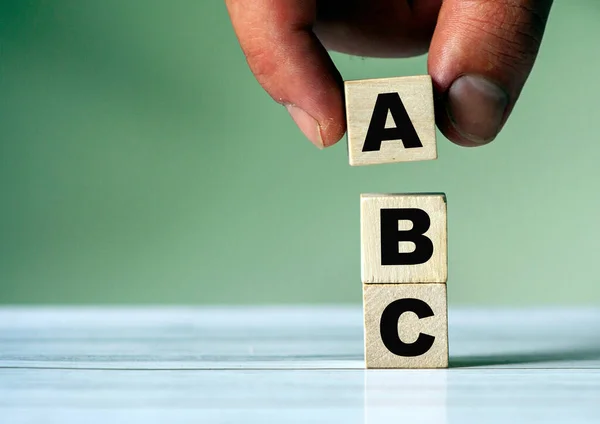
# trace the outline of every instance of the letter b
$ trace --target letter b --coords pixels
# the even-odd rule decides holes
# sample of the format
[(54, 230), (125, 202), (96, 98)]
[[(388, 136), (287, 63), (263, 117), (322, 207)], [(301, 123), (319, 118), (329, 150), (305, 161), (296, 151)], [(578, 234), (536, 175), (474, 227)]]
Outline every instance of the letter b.
[[(434, 248), (431, 240), (423, 234), (429, 230), (431, 224), (429, 216), (423, 209), (410, 208), (412, 209), (381, 209), (380, 215), (381, 219), (381, 265), (413, 265), (425, 263), (432, 257)], [(399, 242), (413, 242), (416, 246), (414, 251), (409, 253), (403, 253), (399, 252)], [(409, 220), (414, 224), (411, 230), (402, 231), (398, 230), (398, 223), (404, 220)]]

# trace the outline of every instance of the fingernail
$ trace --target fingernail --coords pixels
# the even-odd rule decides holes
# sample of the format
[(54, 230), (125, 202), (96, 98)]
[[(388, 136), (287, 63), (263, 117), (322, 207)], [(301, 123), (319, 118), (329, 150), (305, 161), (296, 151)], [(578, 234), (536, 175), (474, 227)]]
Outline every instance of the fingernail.
[(296, 106), (292, 105), (286, 105), (286, 108), (294, 121), (303, 133), (314, 145), (320, 149), (324, 148), (319, 125), (315, 119), (303, 110)]
[(474, 143), (483, 144), (490, 142), (496, 137), (501, 128), (505, 112), (509, 102), (506, 92), (494, 83), (482, 77), (474, 75), (464, 75), (455, 80), (448, 92), (447, 110), (450, 118), (456, 129), (462, 136)]

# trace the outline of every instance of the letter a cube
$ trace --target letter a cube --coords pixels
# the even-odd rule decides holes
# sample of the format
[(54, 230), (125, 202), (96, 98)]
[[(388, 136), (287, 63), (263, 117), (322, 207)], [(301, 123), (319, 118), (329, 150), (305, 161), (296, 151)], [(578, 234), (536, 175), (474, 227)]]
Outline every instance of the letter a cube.
[(378, 79), (350, 81), (345, 81), (345, 91), (349, 163), (353, 166), (411, 161), (433, 160), (437, 158), (436, 135), (434, 114), (433, 93), (431, 76), (418, 76)]

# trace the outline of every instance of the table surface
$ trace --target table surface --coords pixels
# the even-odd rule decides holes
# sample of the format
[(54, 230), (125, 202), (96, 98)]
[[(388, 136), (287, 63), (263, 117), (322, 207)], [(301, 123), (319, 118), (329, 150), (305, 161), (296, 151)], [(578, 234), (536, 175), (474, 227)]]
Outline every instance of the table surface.
[(449, 310), (450, 370), (365, 370), (363, 365), (362, 310), (358, 307), (125, 308), (107, 307), (32, 308), (0, 307), (0, 423), (171, 423), (175, 422), (204, 423), (249, 422), (272, 423), (377, 423), (381, 422), (438, 423), (600, 422), (600, 309)]

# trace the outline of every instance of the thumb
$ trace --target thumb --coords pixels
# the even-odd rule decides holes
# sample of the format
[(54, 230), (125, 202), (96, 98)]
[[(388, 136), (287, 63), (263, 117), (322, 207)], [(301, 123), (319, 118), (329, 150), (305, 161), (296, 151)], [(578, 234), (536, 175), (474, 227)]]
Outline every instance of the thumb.
[(437, 114), (438, 126), (445, 136), (459, 145), (474, 146), (485, 144), (493, 140), (501, 129), (513, 108), (530, 73), (537, 55), (553, 0), (444, 0), (430, 49), (428, 68), (438, 97)]

